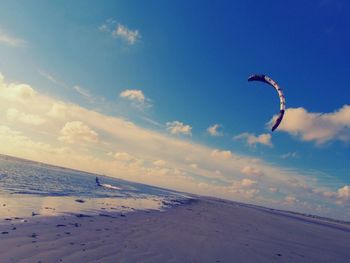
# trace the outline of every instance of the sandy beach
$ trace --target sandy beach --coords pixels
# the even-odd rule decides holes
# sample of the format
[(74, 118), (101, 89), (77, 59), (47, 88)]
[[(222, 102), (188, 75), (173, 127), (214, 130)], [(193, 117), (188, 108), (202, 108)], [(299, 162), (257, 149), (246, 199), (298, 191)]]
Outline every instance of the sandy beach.
[(28, 218), (7, 218), (0, 224), (0, 246), (1, 262), (156, 262), (348, 262), (350, 255), (350, 228), (348, 224), (301, 216), (222, 200), (207, 198), (199, 198), (185, 204), (180, 204), (163, 211), (147, 210), (125, 213), (104, 213), (104, 211), (95, 216), (87, 216), (79, 214), (45, 217), (36, 216)]

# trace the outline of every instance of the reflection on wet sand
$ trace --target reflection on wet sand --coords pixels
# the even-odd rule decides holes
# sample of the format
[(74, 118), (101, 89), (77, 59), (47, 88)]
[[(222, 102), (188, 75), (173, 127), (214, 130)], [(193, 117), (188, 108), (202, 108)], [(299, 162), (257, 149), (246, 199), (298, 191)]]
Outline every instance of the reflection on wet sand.
[(101, 211), (108, 213), (109, 212), (129, 212), (135, 210), (160, 210), (164, 203), (164, 198), (158, 197), (130, 198), (83, 198), (63, 196), (55, 197), (51, 196), (47, 197), (23, 195), (7, 195), (5, 196), (0, 196), (0, 218), (4, 219), (17, 218), (22, 218), (36, 216), (53, 216), (67, 214), (83, 213), (89, 215), (95, 215), (101, 213)]

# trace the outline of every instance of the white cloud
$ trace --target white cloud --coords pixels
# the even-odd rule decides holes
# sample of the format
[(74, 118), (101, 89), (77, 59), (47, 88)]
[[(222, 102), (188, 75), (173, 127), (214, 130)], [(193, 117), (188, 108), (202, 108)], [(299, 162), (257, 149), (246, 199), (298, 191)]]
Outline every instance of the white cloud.
[(38, 161), (50, 163), (58, 165), (63, 165), (66, 161), (66, 156), (70, 154), (70, 150), (66, 147), (62, 147), (54, 146), (50, 144), (32, 140), (32, 139), (20, 132), (12, 129), (8, 126), (0, 125), (0, 133), (1, 153), (15, 156)]
[(242, 182), (240, 182), (243, 187), (250, 187), (257, 183), (257, 181), (245, 178), (240, 181)]
[(150, 118), (146, 117), (145, 118), (144, 116), (140, 118), (147, 122), (155, 126), (159, 127), (164, 128), (165, 125), (158, 122)]
[(8, 120), (13, 121), (19, 121), (26, 124), (36, 125), (40, 125), (44, 123), (45, 123), (45, 119), (37, 115), (29, 114), (24, 113), (19, 111), (15, 108), (9, 108), (6, 112), (6, 116)]
[(120, 93), (120, 97), (125, 98), (132, 101), (136, 101), (140, 103), (144, 103), (145, 101), (145, 97), (142, 91), (143, 90), (132, 90), (126, 89), (128, 90), (125, 90)]
[(122, 39), (128, 43), (130, 45), (132, 45), (136, 43), (141, 37), (138, 30), (132, 30), (125, 26), (126, 25), (118, 24), (116, 28), (112, 31), (112, 35), (114, 38), (118, 38)]
[(107, 24), (103, 24), (101, 25), (97, 28), (101, 31), (108, 32), (109, 30), (108, 25)]
[(248, 166), (246, 166), (241, 169), (241, 173), (242, 173), (249, 176), (258, 176), (258, 177), (263, 175), (263, 171), (262, 173), (261, 169), (254, 167)]
[(7, 85), (4, 82), (4, 78), (2, 74), (0, 72), (0, 97), (13, 101), (18, 101), (18, 100), (22, 101), (26, 101), (32, 99), (36, 94), (36, 93), (33, 88), (26, 84), (16, 84), (14, 83)]
[(114, 155), (116, 159), (124, 161), (130, 161), (134, 159), (131, 155), (125, 152), (116, 152), (118, 153), (114, 153), (116, 154)]
[(282, 154), (281, 157), (283, 159), (293, 158), (297, 158), (298, 156), (297, 152), (287, 152), (289, 153)]
[(75, 85), (72, 87), (68, 85), (62, 81), (45, 71), (44, 70), (38, 69), (37, 72), (46, 79), (50, 81), (50, 82), (54, 84), (62, 87), (66, 89), (71, 89), (71, 88), (76, 92), (80, 94), (84, 99), (91, 103), (100, 102), (104, 104), (105, 104), (104, 98), (102, 97), (97, 97), (93, 95), (86, 89), (78, 85)]
[(337, 203), (335, 204), (341, 205), (346, 204), (349, 200), (350, 202), (350, 187), (349, 185), (345, 185), (335, 190), (337, 191), (330, 191), (322, 189), (316, 188), (312, 189), (313, 194), (314, 193), (323, 195), (323, 196), (333, 200)]
[(233, 156), (231, 151), (227, 150), (220, 150), (216, 149), (211, 152), (211, 156), (215, 158), (222, 159), (226, 160), (232, 158)]
[(126, 26), (116, 22), (115, 20), (110, 18), (106, 20), (103, 24), (98, 27), (99, 31), (108, 33), (109, 34), (114, 38), (118, 38), (123, 40), (124, 41), (129, 45), (133, 45), (138, 41), (140, 40), (141, 36), (138, 30), (132, 30), (130, 29)]
[[(119, 96), (128, 100), (131, 101), (132, 105), (141, 110), (143, 110), (152, 107), (151, 100), (145, 96), (142, 90), (131, 89), (127, 89), (127, 90), (122, 91)], [(143, 118), (147, 121), (153, 124), (157, 125), (158, 123), (148, 118)]]
[(71, 122), (67, 122), (61, 130), (60, 133), (59, 140), (69, 143), (73, 144), (74, 143), (96, 143), (98, 140), (98, 134), (86, 125), (80, 121), (73, 121)]
[(114, 154), (114, 158), (117, 160), (127, 162), (134, 161), (138, 159), (136, 158), (130, 154), (126, 152), (117, 152)]
[(22, 47), (26, 46), (27, 42), (25, 40), (12, 36), (4, 31), (0, 29), (0, 44), (3, 44), (8, 46), (17, 47)]
[(87, 90), (77, 85), (73, 86), (73, 89), (81, 95), (90, 102), (94, 102), (95, 100), (94, 96)]
[(341, 188), (340, 187), (337, 191), (337, 194), (338, 198), (346, 200), (350, 199), (350, 186), (348, 185), (346, 185)]
[(158, 166), (163, 166), (167, 163), (163, 160), (160, 159), (155, 161), (154, 160), (153, 165)]
[(51, 117), (63, 120), (66, 119), (67, 116), (69, 111), (69, 106), (63, 102), (54, 102), (51, 106), (50, 110), (48, 111), (47, 115)]
[(217, 124), (215, 124), (207, 128), (207, 132), (212, 136), (221, 136), (224, 134), (220, 131), (219, 130), (221, 127), (221, 125)]
[(236, 140), (245, 140), (248, 145), (253, 146), (259, 144), (265, 145), (270, 147), (274, 146), (273, 145), (271, 141), (271, 135), (269, 134), (263, 134), (256, 136), (254, 135), (256, 134), (247, 133), (243, 133), (233, 137)]
[(318, 144), (322, 144), (333, 140), (346, 141), (350, 140), (350, 105), (345, 105), (337, 111), (330, 113), (312, 113), (303, 108), (291, 108), (287, 109), (284, 118), (277, 131), (285, 131), (299, 138), (304, 141), (313, 141)]
[(14, 121), (19, 118), (17, 117), (20, 115), (18, 110), (14, 108), (10, 108), (6, 111), (6, 115), (7, 119), (12, 120), (10, 121)]
[(51, 82), (57, 84), (58, 82), (53, 76), (46, 72), (42, 70), (38, 70), (38, 73), (45, 78)]
[(179, 134), (192, 135), (191, 131), (192, 129), (192, 127), (188, 125), (186, 125), (181, 122), (177, 121), (172, 121), (174, 122), (168, 122), (166, 123), (167, 129), (172, 134)]
[(53, 83), (57, 85), (58, 85), (62, 86), (66, 88), (66, 85), (60, 81), (58, 80), (53, 76), (45, 71), (41, 69), (38, 69), (37, 72), (43, 77)]
[(108, 19), (102, 24), (98, 27), (99, 30), (103, 32), (111, 32), (113, 27), (118, 23), (114, 20), (115, 19), (110, 18)]

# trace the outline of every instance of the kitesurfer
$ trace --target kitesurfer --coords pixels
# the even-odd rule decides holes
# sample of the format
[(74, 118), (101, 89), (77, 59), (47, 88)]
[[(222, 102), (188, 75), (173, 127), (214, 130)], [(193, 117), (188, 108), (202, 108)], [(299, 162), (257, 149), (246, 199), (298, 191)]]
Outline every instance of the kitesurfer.
[(97, 176), (95, 180), (97, 185), (97, 186), (101, 186), (100, 182), (99, 181), (98, 177)]

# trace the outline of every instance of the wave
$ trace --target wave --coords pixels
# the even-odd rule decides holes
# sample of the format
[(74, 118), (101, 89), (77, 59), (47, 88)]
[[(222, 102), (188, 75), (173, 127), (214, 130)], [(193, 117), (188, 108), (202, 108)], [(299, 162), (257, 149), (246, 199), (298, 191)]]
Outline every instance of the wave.
[(108, 184), (101, 184), (101, 186), (109, 189), (118, 190), (122, 190), (122, 188)]

